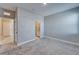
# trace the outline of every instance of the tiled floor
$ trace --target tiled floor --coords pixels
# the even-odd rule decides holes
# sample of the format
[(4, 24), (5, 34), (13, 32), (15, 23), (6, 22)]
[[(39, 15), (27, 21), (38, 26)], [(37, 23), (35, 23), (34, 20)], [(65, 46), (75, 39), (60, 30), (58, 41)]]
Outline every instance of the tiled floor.
[(0, 53), (1, 53), (14, 49), (12, 48), (17, 48), (15, 47), (17, 46), (12, 43), (7, 43), (9, 44), (1, 45), (0, 46)]
[(1, 39), (0, 37), (0, 53), (10, 50), (16, 47), (16, 44), (15, 46), (14, 41), (12, 37), (8, 37)]
[(63, 42), (60, 42), (56, 40), (45, 38), (43, 39), (34, 41), (23, 45), (22, 46), (15, 49), (11, 50), (7, 52), (2, 53), (0, 54), (9, 55), (79, 55), (79, 46), (71, 45), (72, 44), (67, 44)]
[(14, 42), (14, 36), (12, 35), (5, 36), (1, 35), (0, 36), (0, 45), (1, 45)]

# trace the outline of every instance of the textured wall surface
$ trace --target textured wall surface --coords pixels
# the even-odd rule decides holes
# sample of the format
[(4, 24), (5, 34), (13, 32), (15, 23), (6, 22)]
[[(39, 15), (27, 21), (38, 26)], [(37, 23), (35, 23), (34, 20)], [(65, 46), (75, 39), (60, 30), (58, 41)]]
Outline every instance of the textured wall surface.
[(33, 40), (35, 37), (35, 21), (38, 20), (41, 22), (41, 26), (40, 24), (41, 28), (41, 37), (43, 37), (43, 31), (44, 33), (43, 27), (44, 29), (43, 24), (43, 19), (44, 21), (43, 17), (33, 13), (21, 8), (18, 8), (18, 43), (21, 43), (26, 41)]
[[(45, 22), (45, 35), (53, 36), (58, 37), (62, 37), (72, 35), (77, 35), (78, 38), (77, 39), (79, 38), (77, 34), (79, 34), (79, 8), (75, 8), (62, 12), (54, 14), (55, 15), (46, 16), (44, 20), (45, 20), (44, 24)], [(67, 39), (68, 39), (68, 38), (67, 37)], [(75, 39), (76, 39), (76, 38), (75, 37)]]

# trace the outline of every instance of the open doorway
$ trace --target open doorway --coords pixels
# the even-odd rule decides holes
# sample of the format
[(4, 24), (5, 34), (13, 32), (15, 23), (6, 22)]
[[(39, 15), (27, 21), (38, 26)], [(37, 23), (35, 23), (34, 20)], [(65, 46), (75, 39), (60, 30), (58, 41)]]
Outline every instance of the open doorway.
[(10, 43), (14, 43), (14, 19), (8, 18), (3, 18), (5, 17), (1, 18), (0, 19), (0, 45), (2, 45)]
[(35, 21), (35, 38), (40, 38), (40, 22), (39, 21)]

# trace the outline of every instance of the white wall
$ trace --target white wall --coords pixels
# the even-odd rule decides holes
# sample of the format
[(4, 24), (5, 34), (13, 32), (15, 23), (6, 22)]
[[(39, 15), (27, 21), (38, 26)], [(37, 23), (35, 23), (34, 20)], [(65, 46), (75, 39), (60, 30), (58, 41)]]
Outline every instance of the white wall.
[(54, 36), (62, 36), (66, 35), (79, 34), (79, 15), (78, 17), (79, 12), (79, 8), (75, 8), (62, 12), (54, 14), (55, 15), (46, 16), (44, 20), (45, 20), (44, 24), (45, 22), (45, 35)]
[(35, 20), (39, 20), (41, 23), (41, 37), (43, 37), (44, 28), (43, 30), (44, 26), (43, 28), (44, 24), (43, 25), (44, 21), (43, 23), (44, 19), (43, 17), (33, 13), (22, 8), (18, 8), (17, 11), (18, 18), (16, 20), (18, 19), (18, 42), (19, 44), (25, 42), (26, 41), (33, 40), (35, 37), (35, 23), (34, 25)]

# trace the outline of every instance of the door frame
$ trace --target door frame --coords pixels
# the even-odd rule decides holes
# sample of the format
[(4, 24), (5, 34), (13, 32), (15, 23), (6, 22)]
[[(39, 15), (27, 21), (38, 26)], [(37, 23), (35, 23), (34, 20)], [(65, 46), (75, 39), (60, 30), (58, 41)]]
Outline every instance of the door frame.
[(40, 38), (40, 34), (41, 26), (40, 21), (35, 21), (35, 37)]
[(14, 19), (11, 18), (4, 17), (0, 18), (2, 19), (2, 36), (3, 34), (3, 20), (5, 19), (9, 19), (13, 20), (13, 43), (15, 43), (15, 19), (13, 18)]

